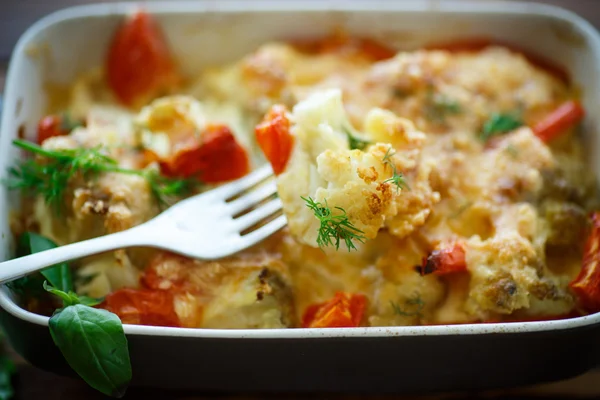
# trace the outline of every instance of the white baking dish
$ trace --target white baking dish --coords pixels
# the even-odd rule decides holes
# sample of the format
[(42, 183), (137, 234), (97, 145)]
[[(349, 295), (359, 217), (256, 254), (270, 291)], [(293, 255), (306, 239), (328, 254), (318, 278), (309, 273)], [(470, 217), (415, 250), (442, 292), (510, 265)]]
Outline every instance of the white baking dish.
[[(417, 392), (498, 387), (558, 379), (581, 373), (594, 366), (599, 351), (600, 314), (567, 320), (524, 323), (410, 327), (268, 330), (206, 330), (126, 325), (134, 372), (133, 384), (223, 390), (309, 390)], [(143, 6), (158, 18), (185, 73), (194, 74), (205, 66), (236, 60), (268, 40), (323, 36), (339, 26), (356, 35), (372, 37), (404, 50), (435, 41), (485, 36), (518, 44), (566, 67), (583, 90), (583, 102), (589, 114), (585, 122), (588, 156), (593, 172), (600, 176), (600, 152), (598, 107), (600, 103), (600, 37), (590, 24), (573, 13), (554, 7), (514, 2), (372, 1), (321, 1), (225, 2), (211, 1), (147, 3)], [(19, 155), (10, 144), (22, 125), (30, 136), (46, 107), (43, 82), (70, 83), (77, 74), (101, 64), (109, 40), (120, 20), (138, 6), (124, 3), (74, 7), (51, 15), (34, 24), (19, 40), (10, 63), (0, 130), (0, 177)], [(61, 373), (71, 373), (52, 343), (47, 330), (48, 318), (25, 311), (13, 302), (6, 287), (0, 291), (1, 320), (15, 349), (36, 365)], [(8, 225), (8, 213), (17, 199), (0, 186), (0, 259), (10, 258), (12, 240)]]

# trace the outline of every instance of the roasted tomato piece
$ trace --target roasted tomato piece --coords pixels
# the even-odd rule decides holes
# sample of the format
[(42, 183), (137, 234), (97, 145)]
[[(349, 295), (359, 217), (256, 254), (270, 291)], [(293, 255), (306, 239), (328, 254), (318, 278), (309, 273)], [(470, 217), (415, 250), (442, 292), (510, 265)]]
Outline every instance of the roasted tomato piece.
[(466, 271), (467, 269), (465, 258), (465, 250), (462, 244), (458, 243), (455, 243), (443, 249), (432, 251), (423, 261), (423, 265), (418, 268), (420, 273), (423, 275), (434, 273), (440, 275), (442, 275)]
[(578, 276), (568, 285), (575, 295), (580, 306), (585, 310), (589, 312), (596, 312), (600, 311), (600, 212), (595, 212), (592, 216), (592, 225), (591, 230), (585, 244), (583, 259), (582, 268)]
[(121, 26), (116, 33), (110, 46), (106, 62), (106, 71), (108, 84), (120, 101), (126, 105), (135, 106), (146, 102), (163, 91), (177, 84), (179, 77), (169, 49), (165, 39), (156, 21), (148, 14), (144, 12), (139, 12)]
[(179, 145), (175, 154), (169, 159), (160, 163), (162, 173), (168, 176), (187, 177), (197, 177), (202, 181), (208, 183), (219, 183), (237, 179), (249, 173), (249, 160), (246, 150), (238, 143), (230, 129), (224, 125), (209, 125), (204, 132), (200, 141), (193, 139), (188, 140), (185, 144)]
[(65, 135), (69, 134), (73, 127), (71, 121), (65, 121), (65, 116), (57, 115), (49, 115), (44, 117), (39, 121), (37, 129), (37, 140), (38, 144), (42, 144), (47, 138)]
[(140, 289), (122, 288), (108, 295), (105, 300), (99, 307), (114, 313), (125, 323), (142, 325), (161, 326), (180, 327), (180, 321), (174, 309), (174, 298), (172, 293), (162, 290)]
[(327, 302), (315, 304), (308, 306), (303, 316), (302, 325), (306, 328), (322, 328), (345, 327), (359, 327), (365, 311), (367, 300), (365, 296), (360, 294), (353, 294), (342, 292), (337, 292), (333, 298)]
[(568, 129), (574, 126), (582, 120), (585, 115), (585, 111), (579, 102), (570, 100), (562, 104), (537, 124), (533, 128), (535, 135), (543, 141), (548, 142), (555, 138)]
[(263, 120), (255, 129), (255, 133), (258, 144), (273, 168), (274, 173), (277, 175), (284, 171), (291, 154), (294, 141), (293, 137), (290, 133), (290, 122), (286, 115), (286, 110), (284, 106), (280, 105), (274, 105), (265, 116)]

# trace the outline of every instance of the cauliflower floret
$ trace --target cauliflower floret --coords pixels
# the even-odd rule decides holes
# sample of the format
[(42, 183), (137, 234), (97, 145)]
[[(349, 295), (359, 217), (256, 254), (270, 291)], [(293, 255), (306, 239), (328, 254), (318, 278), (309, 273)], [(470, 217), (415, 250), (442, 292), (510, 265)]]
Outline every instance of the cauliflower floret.
[(317, 93), (297, 105), (293, 111), (291, 132), (296, 138), (292, 154), (285, 171), (278, 176), (278, 190), (291, 232), (306, 244), (316, 246), (320, 223), (301, 197), (312, 197), (315, 201), (328, 206), (336, 216), (346, 211), (349, 222), (364, 233), (365, 238), (374, 238), (386, 219), (396, 214), (394, 198), (402, 192), (395, 189), (394, 184), (387, 180), (392, 176), (393, 170), (388, 163), (394, 162), (390, 156), (391, 146), (380, 143), (370, 146), (365, 151), (349, 149), (349, 137), (352, 128), (346, 117), (341, 100), (341, 92), (335, 89)]
[(117, 106), (109, 106), (95, 105), (90, 108), (86, 118), (86, 126), (76, 128), (71, 132), (71, 136), (79, 143), (85, 147), (97, 147), (99, 146), (112, 148), (119, 147), (133, 147), (138, 144), (134, 134), (133, 123), (134, 115), (127, 110)]
[(117, 251), (89, 257), (82, 260), (79, 267), (76, 272), (78, 277), (76, 286), (77, 292), (93, 297), (98, 298), (103, 297), (110, 293), (123, 287), (138, 287), (140, 272), (131, 262), (125, 250), (119, 250)]
[(537, 197), (543, 186), (543, 180), (542, 171), (554, 168), (555, 161), (549, 148), (527, 127), (523, 127), (501, 138), (492, 149), (482, 152), (477, 159), (478, 169), (472, 171), (465, 179), (466, 185), (473, 185), (475, 191), (479, 192), (481, 197), (497, 202), (516, 201), (526, 196), (530, 198)]
[(408, 119), (398, 117), (392, 112), (378, 108), (371, 109), (364, 120), (365, 132), (373, 142), (390, 143), (394, 149), (402, 149), (403, 152), (409, 152), (409, 155), (418, 154), (418, 150), (425, 144), (426, 135), (416, 129), (415, 125)]
[(390, 143), (395, 150), (394, 161), (397, 170), (403, 171), (410, 190), (404, 191), (401, 196), (395, 196), (394, 200), (397, 214), (386, 221), (386, 225), (394, 235), (400, 238), (406, 237), (417, 228), (423, 225), (429, 216), (433, 207), (440, 199), (439, 193), (433, 191), (430, 185), (430, 174), (435, 164), (434, 159), (421, 160), (421, 149), (425, 142), (426, 135), (416, 129), (415, 125), (409, 120), (398, 117), (390, 111), (375, 108), (368, 113), (365, 120), (365, 131), (372, 142), (379, 142)]
[(502, 232), (486, 241), (481, 241), (478, 237), (474, 237), (467, 241), (466, 262), (471, 276), (469, 292), (466, 308), (471, 315), (476, 315), (484, 320), (495, 314), (510, 314), (520, 309), (528, 308), (535, 304), (537, 310), (551, 310), (554, 315), (568, 312), (572, 307), (572, 298), (558, 284), (557, 278), (552, 276), (545, 267), (543, 261), (536, 252), (533, 244), (521, 236), (515, 231)]
[(189, 96), (171, 96), (158, 99), (142, 109), (135, 120), (138, 135), (143, 147), (151, 150), (162, 159), (166, 159), (177, 151), (179, 146), (185, 146), (189, 140), (197, 140), (206, 126), (206, 119), (201, 103)]

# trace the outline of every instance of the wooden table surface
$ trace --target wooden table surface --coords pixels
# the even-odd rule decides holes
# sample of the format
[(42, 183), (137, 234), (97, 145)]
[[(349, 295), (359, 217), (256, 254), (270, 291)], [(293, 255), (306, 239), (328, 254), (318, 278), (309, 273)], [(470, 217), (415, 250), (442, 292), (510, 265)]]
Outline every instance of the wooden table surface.
[[(102, 399), (107, 398), (92, 389), (80, 380), (61, 377), (38, 369), (28, 364), (9, 348), (8, 349), (17, 366), (17, 373), (14, 379), (15, 393), (14, 399), (31, 400), (42, 399), (46, 400), (63, 399)], [(436, 399), (440, 398), (461, 399), (522, 399), (526, 398), (537, 399), (600, 398), (600, 368), (576, 378), (560, 382), (517, 389), (489, 392), (421, 397), (420, 399)], [(353, 400), (393, 399), (394, 397), (345, 396), (323, 395), (301, 395), (270, 394), (266, 395), (256, 394), (252, 395), (244, 394), (210, 394), (166, 391), (154, 389), (138, 388), (130, 388), (125, 399), (184, 399), (193, 400), (218, 398), (246, 400), (257, 399), (291, 399), (295, 400), (319, 398)], [(573, 0), (568, 3), (579, 7), (588, 6), (596, 18), (600, 13), (600, 0)], [(0, 93), (2, 93), (6, 65), (0, 62)], [(26, 2), (33, 6), (32, 1), (26, 0), (18, 0), (24, 6)], [(546, 0), (546, 2), (557, 4), (560, 0)]]

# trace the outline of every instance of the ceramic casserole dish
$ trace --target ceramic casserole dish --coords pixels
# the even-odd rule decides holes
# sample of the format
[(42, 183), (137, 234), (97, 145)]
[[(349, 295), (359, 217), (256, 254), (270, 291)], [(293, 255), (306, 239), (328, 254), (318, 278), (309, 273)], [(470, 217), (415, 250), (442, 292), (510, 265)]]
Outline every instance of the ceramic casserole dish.
[[(563, 379), (581, 374), (595, 366), (600, 350), (600, 313), (587, 316), (555, 321), (435, 326), (304, 329), (241, 330), (194, 329), (125, 325), (133, 369), (133, 385), (223, 391), (314, 391), (401, 393), (422, 393), (499, 388)], [(431, 1), (274, 2), (224, 2), (212, 1), (145, 3), (144, 7), (159, 20), (185, 73), (196, 71), (205, 66), (233, 61), (269, 40), (323, 36), (339, 26), (352, 34), (377, 38), (399, 49), (413, 49), (427, 43), (461, 37), (485, 37), (516, 43), (566, 67), (583, 91), (582, 101), (588, 111), (584, 132), (600, 132), (600, 116), (595, 111), (600, 105), (600, 36), (586, 20), (559, 8), (518, 2), (459, 2)], [(32, 134), (48, 103), (44, 93), (45, 82), (68, 83), (78, 74), (100, 64), (111, 35), (120, 20), (139, 5), (123, 3), (84, 6), (62, 10), (39, 21), (22, 36), (12, 56), (7, 79), (0, 132), (0, 165), (1, 175), (19, 156), (10, 143), (19, 133)], [(35, 366), (60, 374), (74, 375), (53, 343), (48, 330), (48, 318), (25, 311), (14, 302), (7, 287), (0, 289), (1, 322), (14, 349)], [(11, 258), (14, 245), (8, 222), (9, 212), (19, 200), (0, 186), (0, 260)], [(600, 176), (600, 139), (590, 134), (585, 138), (590, 167)]]

